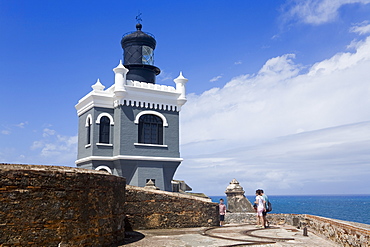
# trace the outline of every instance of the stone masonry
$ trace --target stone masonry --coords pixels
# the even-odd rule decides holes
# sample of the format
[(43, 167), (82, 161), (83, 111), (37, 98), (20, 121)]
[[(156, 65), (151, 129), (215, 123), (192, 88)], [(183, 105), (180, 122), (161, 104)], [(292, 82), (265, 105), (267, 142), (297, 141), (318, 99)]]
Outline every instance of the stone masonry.
[(219, 219), (218, 204), (216, 203), (209, 202), (209, 200), (204, 198), (178, 193), (162, 191), (127, 185), (125, 211), (127, 213), (126, 230), (173, 228), (179, 228), (209, 226), (219, 226)]
[[(310, 215), (290, 214), (271, 214), (267, 214), (267, 219), (271, 225), (290, 225), (299, 228), (304, 228), (320, 236), (335, 242), (341, 246), (354, 246), (359, 247), (366, 246), (370, 246), (370, 227), (369, 225), (337, 220), (333, 219)], [(229, 211), (231, 212), (226, 215), (225, 222), (230, 224), (256, 224), (256, 214), (251, 205), (250, 204), (251, 209), (248, 208), (250, 203), (246, 198), (244, 201), (244, 191), (237, 180), (233, 179), (230, 183), (225, 192), (227, 194)], [(248, 201), (247, 206), (246, 205), (245, 201)]]
[[(305, 226), (308, 230), (309, 234), (311, 232), (319, 236), (332, 241), (340, 246), (351, 247), (361, 247), (370, 246), (370, 226), (366, 224), (362, 224), (358, 223), (339, 220), (304, 214), (268, 214), (267, 218), (272, 226), (281, 226), (288, 225), (303, 229)], [(229, 224), (256, 224), (256, 213), (228, 213), (225, 218), (225, 222)]]
[(228, 187), (226, 189), (225, 194), (227, 195), (228, 207), (228, 211), (233, 212), (255, 212), (252, 205), (249, 200), (245, 197), (243, 187), (239, 185), (239, 182), (235, 179), (233, 179), (230, 183)]
[(124, 229), (125, 212), (122, 206), (125, 201), (125, 178), (111, 175), (105, 172), (68, 167), (0, 164), (0, 246), (117, 246), (123, 242), (125, 234)]

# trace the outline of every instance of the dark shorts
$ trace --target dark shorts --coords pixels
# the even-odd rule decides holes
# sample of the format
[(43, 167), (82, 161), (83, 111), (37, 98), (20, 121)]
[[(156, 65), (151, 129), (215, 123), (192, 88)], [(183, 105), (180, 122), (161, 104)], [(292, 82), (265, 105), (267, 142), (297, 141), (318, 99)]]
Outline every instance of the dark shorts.
[(225, 215), (220, 215), (220, 221), (224, 221)]
[(264, 216), (268, 215), (267, 214), (266, 210), (265, 212), (264, 210), (262, 214), (264, 215), (262, 216)]

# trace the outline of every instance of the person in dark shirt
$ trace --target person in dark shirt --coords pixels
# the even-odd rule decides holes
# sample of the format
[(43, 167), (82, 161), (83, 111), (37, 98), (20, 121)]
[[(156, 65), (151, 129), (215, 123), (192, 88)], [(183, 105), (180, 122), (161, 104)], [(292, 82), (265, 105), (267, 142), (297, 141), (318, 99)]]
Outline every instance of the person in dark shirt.
[(267, 209), (263, 212), (264, 226), (266, 228), (270, 227), (269, 226), (269, 221), (267, 219), (267, 211), (270, 211), (272, 210), (269, 210), (268, 205), (269, 200), (267, 195), (263, 193), (265, 192), (261, 189), (260, 190), (262, 194), (262, 196), (265, 202), (265, 209)]

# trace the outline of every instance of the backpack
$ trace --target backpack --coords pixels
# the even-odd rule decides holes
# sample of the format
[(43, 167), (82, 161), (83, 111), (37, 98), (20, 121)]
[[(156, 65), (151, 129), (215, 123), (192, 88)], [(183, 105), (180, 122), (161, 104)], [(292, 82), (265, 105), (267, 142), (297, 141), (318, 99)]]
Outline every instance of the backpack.
[(272, 203), (271, 205), (270, 201), (267, 202), (267, 207), (266, 212), (271, 212), (272, 210)]

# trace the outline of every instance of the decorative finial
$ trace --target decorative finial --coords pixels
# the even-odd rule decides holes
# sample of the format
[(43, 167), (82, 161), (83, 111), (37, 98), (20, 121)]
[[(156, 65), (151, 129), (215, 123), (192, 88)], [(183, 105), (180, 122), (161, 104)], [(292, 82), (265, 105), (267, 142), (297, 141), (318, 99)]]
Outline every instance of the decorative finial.
[(178, 77), (174, 79), (175, 83), (181, 82), (185, 84), (188, 80), (189, 79), (187, 79), (183, 76), (182, 71), (181, 71)]
[(96, 83), (95, 84), (90, 87), (92, 87), (94, 91), (103, 91), (105, 87), (105, 86), (101, 84), (100, 79), (98, 78)]
[(182, 72), (181, 70), (178, 78), (185, 79), (185, 78), (182, 73)]

